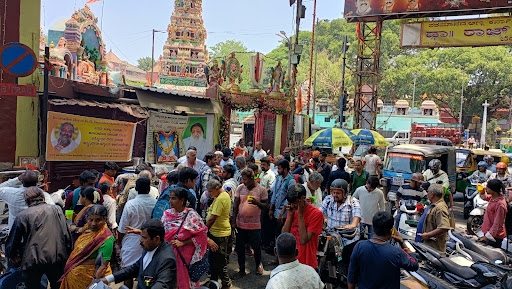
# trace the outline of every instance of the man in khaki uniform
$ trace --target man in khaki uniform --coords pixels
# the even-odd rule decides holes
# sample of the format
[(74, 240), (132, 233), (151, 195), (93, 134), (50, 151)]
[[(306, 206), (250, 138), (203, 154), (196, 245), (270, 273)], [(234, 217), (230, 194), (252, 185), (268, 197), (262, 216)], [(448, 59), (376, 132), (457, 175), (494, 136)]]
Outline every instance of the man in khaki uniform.
[(426, 216), (423, 227), (423, 231), (420, 235), (426, 245), (442, 252), (446, 252), (446, 248), (447, 232), (450, 228), (448, 209), (447, 205), (442, 197), (444, 193), (442, 186), (438, 184), (431, 184), (427, 192), (427, 196), (431, 204)]

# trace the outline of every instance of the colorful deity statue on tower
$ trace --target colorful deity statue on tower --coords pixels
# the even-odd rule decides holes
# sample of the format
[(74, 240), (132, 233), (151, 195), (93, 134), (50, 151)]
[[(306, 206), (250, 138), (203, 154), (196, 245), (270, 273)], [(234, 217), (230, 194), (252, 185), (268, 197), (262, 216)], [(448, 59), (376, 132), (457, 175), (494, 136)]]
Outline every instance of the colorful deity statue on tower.
[(193, 84), (193, 86), (200, 86), (205, 87), (210, 80), (207, 80), (204, 71), (208, 61), (208, 52), (205, 45), (205, 41), (207, 35), (202, 16), (202, 0), (174, 0), (174, 10), (171, 17), (171, 21), (167, 29), (168, 37), (163, 49), (163, 56), (160, 62), (161, 68), (160, 83), (165, 84), (179, 85), (182, 83)]

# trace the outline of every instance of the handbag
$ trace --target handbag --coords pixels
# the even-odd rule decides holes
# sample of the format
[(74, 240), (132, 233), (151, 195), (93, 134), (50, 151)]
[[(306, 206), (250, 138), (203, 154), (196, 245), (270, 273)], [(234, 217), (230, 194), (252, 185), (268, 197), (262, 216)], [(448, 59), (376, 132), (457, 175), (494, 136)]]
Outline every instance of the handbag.
[[(179, 256), (182, 262), (187, 268), (189, 275), (189, 277), (192, 282), (196, 282), (200, 280), (200, 279), (203, 275), (205, 273), (209, 270), (209, 264), (208, 259), (206, 255), (209, 252), (206, 252), (202, 259), (199, 261), (195, 263), (191, 264), (187, 264), (184, 258), (180, 252), (178, 248), (176, 248)], [(175, 240), (177, 240), (179, 232), (188, 215), (189, 211), (187, 211), (181, 224), (175, 236)]]

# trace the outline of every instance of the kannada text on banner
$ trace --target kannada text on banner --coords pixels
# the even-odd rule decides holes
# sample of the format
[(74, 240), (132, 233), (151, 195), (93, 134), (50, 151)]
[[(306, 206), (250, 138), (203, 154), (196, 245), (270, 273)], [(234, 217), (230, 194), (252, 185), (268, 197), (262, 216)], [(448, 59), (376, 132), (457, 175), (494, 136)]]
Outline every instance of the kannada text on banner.
[(402, 47), (443, 47), (476, 46), (507, 45), (512, 44), (512, 17), (495, 17), (493, 18), (488, 18), (457, 20), (435, 21), (412, 23), (403, 23)]
[(48, 116), (47, 132), (48, 130), (46, 159), (50, 161), (129, 161), (131, 158), (135, 134), (136, 124), (133, 123), (81, 116), (49, 111)]
[(508, 0), (485, 0), (481, 1), (475, 0), (459, 0), (455, 1), (447, 0), (345, 0), (344, 17), (348, 22), (352, 22), (356, 21), (360, 18), (379, 15), (386, 19), (395, 19), (448, 16), (469, 15), (487, 14), (505, 12), (509, 12), (512, 3)]

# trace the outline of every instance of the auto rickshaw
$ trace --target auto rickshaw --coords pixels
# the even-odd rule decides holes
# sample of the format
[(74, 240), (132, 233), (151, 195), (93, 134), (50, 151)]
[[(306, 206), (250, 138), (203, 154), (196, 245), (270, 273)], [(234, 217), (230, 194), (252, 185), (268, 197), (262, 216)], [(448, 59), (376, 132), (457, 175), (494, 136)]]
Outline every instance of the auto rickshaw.
[(512, 153), (512, 138), (501, 138), (500, 141), (499, 146), (502, 151), (506, 153)]
[[(508, 167), (509, 163), (509, 157), (504, 153), (499, 150), (493, 150), (473, 149), (472, 152), (474, 156), (476, 163), (480, 162), (480, 161), (484, 160), (485, 156), (489, 155), (493, 157), (494, 158), (494, 162), (495, 166), (498, 162), (503, 162), (507, 164)], [(476, 171), (476, 166), (475, 169)]]
[(381, 181), (386, 198), (394, 204), (394, 200), (396, 200), (396, 193), (401, 185), (410, 182), (413, 173), (422, 173), (428, 169), (428, 163), (433, 159), (439, 159), (442, 164), (441, 169), (447, 173), (450, 183), (450, 191), (454, 194), (456, 187), (456, 152), (454, 147), (419, 144), (405, 144), (398, 145), (388, 149), (383, 167), (383, 177)]
[(465, 179), (474, 172), (477, 168), (477, 162), (474, 155), (470, 149), (460, 148), (456, 148), (456, 166), (457, 176), (456, 187), (456, 191), (464, 193), (466, 188), (470, 183)]
[(504, 153), (498, 150), (468, 149), (461, 148), (457, 148), (456, 151), (457, 177), (456, 191), (464, 193), (465, 190), (469, 183), (465, 178), (469, 176), (475, 171), (477, 170), (477, 166), (478, 162), (483, 161), (485, 157), (489, 155), (493, 157), (495, 166), (499, 162), (504, 162), (508, 166), (510, 160), (508, 156)]

